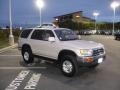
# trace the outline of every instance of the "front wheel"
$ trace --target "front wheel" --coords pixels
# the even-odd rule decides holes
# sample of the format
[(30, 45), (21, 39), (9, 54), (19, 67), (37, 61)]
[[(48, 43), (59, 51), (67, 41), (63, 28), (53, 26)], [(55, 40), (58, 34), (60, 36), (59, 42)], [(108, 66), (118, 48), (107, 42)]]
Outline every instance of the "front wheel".
[(66, 76), (71, 77), (77, 74), (78, 72), (78, 65), (75, 57), (73, 56), (67, 55), (63, 57), (62, 60), (61, 65), (61, 69), (62, 73)]

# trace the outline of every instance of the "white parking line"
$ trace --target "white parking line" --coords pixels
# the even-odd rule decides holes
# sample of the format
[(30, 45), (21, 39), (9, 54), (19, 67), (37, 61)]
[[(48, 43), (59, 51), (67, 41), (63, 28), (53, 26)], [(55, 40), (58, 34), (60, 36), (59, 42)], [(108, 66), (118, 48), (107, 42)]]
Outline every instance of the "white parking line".
[(5, 51), (10, 49), (13, 48), (17, 47), (17, 44), (12, 45), (14, 46), (9, 46), (2, 49), (0, 49), (0, 53), (6, 52)]
[(17, 57), (18, 56), (23, 56), (21, 55), (0, 55), (0, 57), (7, 57), (12, 56), (13, 58), (13, 56)]
[(2, 70), (7, 69), (16, 69), (14, 70), (19, 69), (46, 69), (48, 67), (0, 67), (0, 69), (4, 69)]
[(6, 51), (0, 51), (0, 54), (4, 52)]

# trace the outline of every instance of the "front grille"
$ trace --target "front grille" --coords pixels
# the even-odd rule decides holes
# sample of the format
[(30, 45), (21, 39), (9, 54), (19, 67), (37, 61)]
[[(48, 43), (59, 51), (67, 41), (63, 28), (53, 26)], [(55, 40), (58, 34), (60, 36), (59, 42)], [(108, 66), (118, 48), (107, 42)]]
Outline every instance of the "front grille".
[(98, 56), (102, 54), (104, 54), (104, 49), (102, 48), (96, 48), (98, 49), (93, 49), (93, 56)]

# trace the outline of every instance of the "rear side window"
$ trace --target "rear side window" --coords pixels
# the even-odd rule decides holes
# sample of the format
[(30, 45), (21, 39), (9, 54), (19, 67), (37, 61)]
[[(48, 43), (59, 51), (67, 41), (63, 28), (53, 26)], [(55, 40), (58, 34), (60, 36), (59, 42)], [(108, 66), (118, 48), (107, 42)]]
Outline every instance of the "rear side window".
[(31, 38), (32, 39), (40, 40), (47, 41), (48, 41), (49, 36), (50, 37), (54, 37), (54, 35), (52, 31), (50, 30), (35, 30), (32, 35)]
[(52, 31), (50, 30), (46, 30), (46, 36), (53, 37), (55, 37)]
[(25, 29), (27, 30), (23, 30), (20, 37), (23, 38), (27, 38), (32, 30), (33, 29)]

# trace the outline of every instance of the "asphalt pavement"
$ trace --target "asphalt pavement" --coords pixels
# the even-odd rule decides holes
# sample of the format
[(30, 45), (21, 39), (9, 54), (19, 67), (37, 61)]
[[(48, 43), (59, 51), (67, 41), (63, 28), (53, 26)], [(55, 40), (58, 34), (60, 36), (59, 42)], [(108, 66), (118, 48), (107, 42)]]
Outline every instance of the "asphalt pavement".
[(63, 76), (61, 72), (57, 66), (53, 63), (49, 62), (41, 61), (41, 59), (35, 58), (35, 62), (32, 64), (28, 64), (28, 65), (24, 63), (21, 55), (20, 51), (17, 50), (17, 48), (9, 49), (7, 51), (0, 53), (0, 90), (120, 90), (120, 41), (116, 41), (113, 36), (92, 35), (91, 35), (87, 36), (82, 36), (82, 39), (87, 40), (96, 41), (96, 42), (104, 44), (106, 50), (107, 56), (106, 60), (95, 69), (84, 68), (80, 68), (78, 76), (77, 76), (71, 78)]

